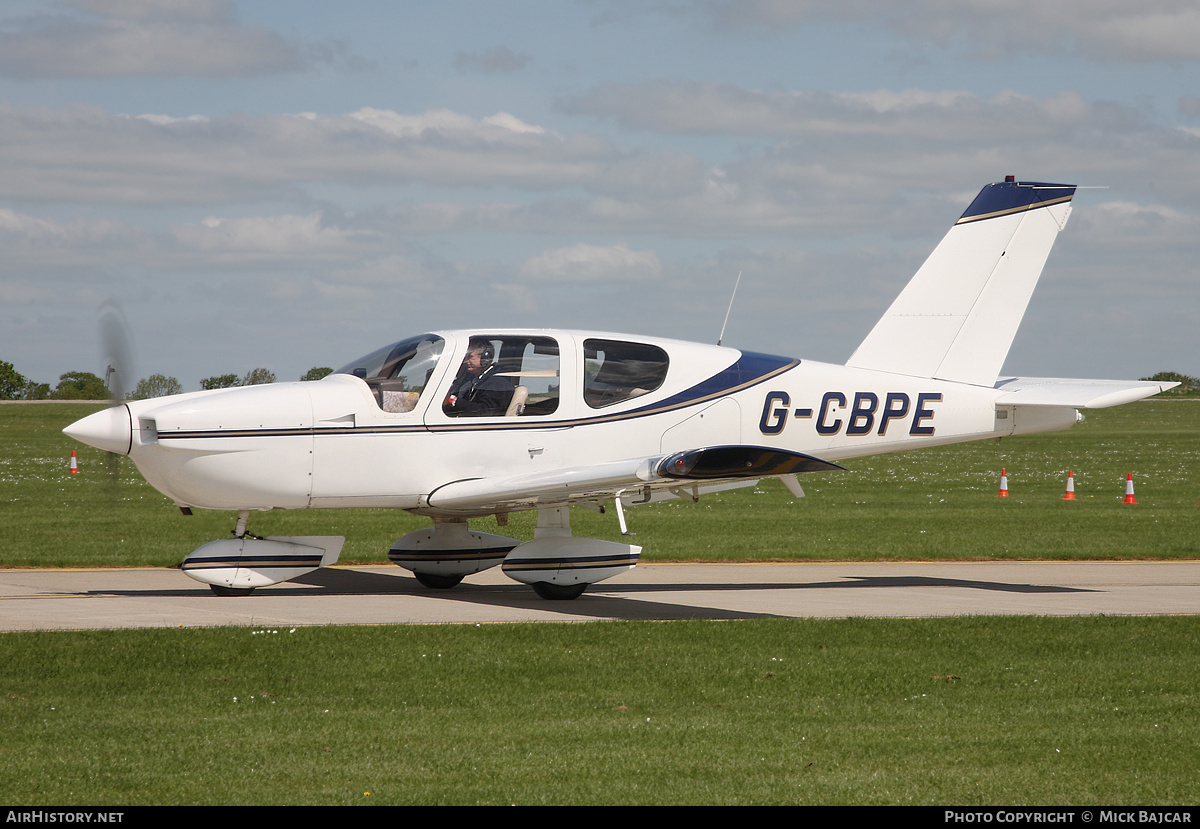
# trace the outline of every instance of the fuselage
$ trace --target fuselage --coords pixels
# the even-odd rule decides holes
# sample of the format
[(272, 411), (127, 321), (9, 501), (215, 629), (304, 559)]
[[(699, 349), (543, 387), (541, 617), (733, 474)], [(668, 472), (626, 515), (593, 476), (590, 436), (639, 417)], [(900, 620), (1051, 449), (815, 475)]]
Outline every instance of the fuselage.
[[(319, 381), (253, 386), (129, 402), (84, 419), (66, 431), (85, 442), (128, 454), (149, 483), (182, 507), (243, 510), (361, 507), (396, 508), (433, 516), (482, 514), (495, 511), (495, 505), (439, 507), (438, 490), (454, 482), (533, 476), (708, 447), (746, 445), (803, 454), (828, 461), (1069, 426), (1077, 420), (1074, 408), (997, 406), (998, 389), (738, 351), (732, 348), (618, 334), (571, 331), (482, 330), (437, 332), (398, 342)], [(462, 368), (470, 346), (489, 343), (501, 390), (511, 386), (512, 411), (468, 411), (463, 401), (472, 379)], [(554, 499), (544, 498), (503, 508), (536, 508)]]

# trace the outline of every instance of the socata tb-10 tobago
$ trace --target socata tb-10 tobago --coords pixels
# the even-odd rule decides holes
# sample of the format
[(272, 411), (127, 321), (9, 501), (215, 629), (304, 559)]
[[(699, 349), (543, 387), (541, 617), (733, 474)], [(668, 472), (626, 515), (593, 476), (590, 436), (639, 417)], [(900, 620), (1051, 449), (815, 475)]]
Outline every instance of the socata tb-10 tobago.
[[(253, 386), (122, 403), (74, 423), (63, 431), (86, 444), (130, 456), (147, 481), (187, 513), (194, 508), (238, 511), (234, 538), (205, 543), (183, 561), (184, 572), (226, 596), (281, 582), (337, 561), (344, 537), (258, 538), (247, 532), (248, 515), (255, 510), (360, 507), (395, 508), (430, 517), (433, 525), (397, 540), (388, 556), (430, 588), (450, 588), (468, 575), (496, 565), (546, 598), (574, 598), (591, 584), (634, 567), (641, 547), (570, 535), (569, 506), (613, 504), (624, 533), (624, 506), (699, 494), (777, 476), (799, 496), (798, 474), (833, 469), (837, 460), (972, 440), (1068, 428), (1080, 418), (1077, 408), (1104, 408), (1147, 397), (1174, 384), (998, 376), (1055, 238), (1066, 224), (1075, 186), (1008, 180), (986, 185), (843, 367), (714, 346), (610, 333), (538, 330), (438, 331), (405, 339), (353, 362), (320, 381)], [(537, 528), (530, 542), (469, 530), (468, 518), (537, 509)]]

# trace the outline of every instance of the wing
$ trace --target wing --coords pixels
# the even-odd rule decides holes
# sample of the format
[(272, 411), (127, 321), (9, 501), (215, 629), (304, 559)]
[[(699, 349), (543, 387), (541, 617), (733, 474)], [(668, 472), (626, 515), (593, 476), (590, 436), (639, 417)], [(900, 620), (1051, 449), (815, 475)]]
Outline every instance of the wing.
[(1097, 409), (1120, 405), (1148, 397), (1179, 385), (1174, 382), (1098, 380), (1084, 379), (1014, 377), (998, 379), (994, 387), (1006, 393), (996, 400), (997, 406), (1055, 406)]
[(426, 499), (426, 506), (449, 512), (481, 512), (538, 508), (617, 498), (623, 492), (639, 492), (641, 497), (640, 503), (687, 493), (693, 495), (755, 482), (763, 477), (782, 476), (843, 468), (835, 464), (802, 454), (755, 446), (720, 446), (694, 449), (676, 453), (558, 469), (543, 473), (505, 478), (476, 478), (450, 482), (434, 490)]

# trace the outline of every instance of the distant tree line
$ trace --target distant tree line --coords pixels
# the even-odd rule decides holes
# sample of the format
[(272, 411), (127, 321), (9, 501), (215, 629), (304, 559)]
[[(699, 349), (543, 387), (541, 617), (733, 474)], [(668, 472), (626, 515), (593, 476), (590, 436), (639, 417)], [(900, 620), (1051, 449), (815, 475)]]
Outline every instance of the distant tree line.
[(265, 368), (255, 368), (246, 373), (242, 378), (234, 373), (205, 378), (200, 381), (200, 390), (211, 390), (274, 383), (277, 375)]
[(0, 361), (0, 400), (39, 400), (50, 399), (101, 400), (108, 399), (109, 394), (103, 380), (93, 374), (85, 372), (69, 372), (60, 376), (58, 386), (52, 391), (49, 384), (36, 382), (21, 375), (10, 362)]
[[(201, 380), (200, 385), (201, 390), (209, 390), (274, 383), (277, 375), (265, 368), (254, 368), (241, 378), (234, 374), (227, 374), (205, 378)], [(298, 379), (302, 381), (318, 380), (332, 373), (334, 369), (327, 367), (313, 367)]]
[[(104, 380), (92, 373), (75, 371), (61, 375), (57, 385), (52, 391), (48, 383), (39, 383), (25, 377), (16, 370), (13, 364), (0, 360), (0, 400), (107, 400), (113, 395)], [(263, 366), (249, 370), (244, 376), (228, 374), (205, 378), (200, 383), (200, 390), (207, 390), (275, 383), (276, 374)], [(126, 399), (148, 399), (183, 393), (183, 386), (176, 378), (160, 374), (154, 374), (138, 381), (134, 389), (125, 395)], [(329, 367), (313, 367), (299, 379), (304, 380), (317, 380), (333, 372)]]

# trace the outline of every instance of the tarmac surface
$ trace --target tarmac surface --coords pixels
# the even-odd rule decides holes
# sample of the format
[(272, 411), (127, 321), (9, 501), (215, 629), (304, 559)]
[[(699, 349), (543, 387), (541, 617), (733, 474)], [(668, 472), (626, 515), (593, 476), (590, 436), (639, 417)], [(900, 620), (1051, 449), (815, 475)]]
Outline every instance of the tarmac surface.
[(759, 618), (946, 617), (965, 615), (1188, 615), (1200, 613), (1200, 561), (1151, 562), (938, 562), (751, 564), (643, 564), (615, 578), (591, 586), (582, 597), (569, 601), (542, 601), (529, 587), (511, 581), (496, 568), (470, 577), (452, 590), (432, 591), (420, 586), (408, 572), (394, 566), (329, 568), (240, 597), (219, 597), (178, 570), (143, 568), (118, 569), (0, 570), (0, 631), (65, 630), (170, 627), (478, 623)]

